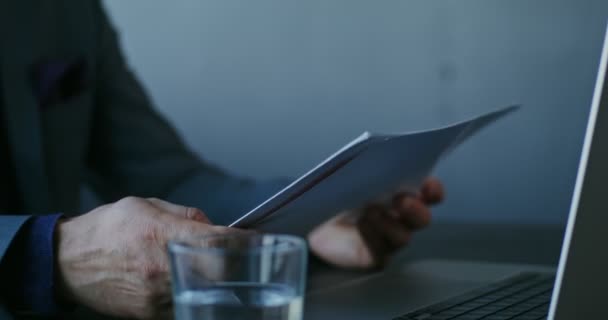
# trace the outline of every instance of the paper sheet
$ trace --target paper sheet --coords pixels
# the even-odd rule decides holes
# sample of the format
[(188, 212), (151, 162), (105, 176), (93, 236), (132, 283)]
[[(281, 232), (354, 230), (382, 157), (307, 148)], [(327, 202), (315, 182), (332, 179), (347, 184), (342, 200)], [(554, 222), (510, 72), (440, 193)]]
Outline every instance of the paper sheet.
[(285, 188), (234, 222), (230, 226), (245, 228), (254, 228), (262, 231), (300, 235), (305, 235), (316, 226), (342, 211), (359, 207), (399, 189), (409, 188), (413, 191), (417, 190), (422, 182), (432, 171), (440, 159), (481, 129), (502, 117), (518, 109), (518, 106), (510, 106), (472, 119), (437, 129), (398, 134), (374, 134), (366, 132), (346, 145), (317, 166)]

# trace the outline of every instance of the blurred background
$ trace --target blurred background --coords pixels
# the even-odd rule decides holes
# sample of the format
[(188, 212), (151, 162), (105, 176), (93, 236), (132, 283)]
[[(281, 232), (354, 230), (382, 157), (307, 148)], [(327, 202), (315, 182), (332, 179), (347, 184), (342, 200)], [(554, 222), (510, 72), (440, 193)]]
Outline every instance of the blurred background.
[(235, 173), (259, 178), (298, 176), (365, 130), (390, 133), (426, 129), (454, 122), (513, 103), (523, 104), (523, 109), (474, 136), (441, 163), (435, 173), (447, 184), (448, 200), (435, 210), (437, 220), (539, 224), (564, 224), (567, 216), (608, 15), (608, 1), (536, 0), (463, 0), (459, 1), (347, 0), (224, 0), (136, 1), (104, 0), (119, 33), (130, 63), (161, 112), (166, 115), (191, 147), (205, 159)]

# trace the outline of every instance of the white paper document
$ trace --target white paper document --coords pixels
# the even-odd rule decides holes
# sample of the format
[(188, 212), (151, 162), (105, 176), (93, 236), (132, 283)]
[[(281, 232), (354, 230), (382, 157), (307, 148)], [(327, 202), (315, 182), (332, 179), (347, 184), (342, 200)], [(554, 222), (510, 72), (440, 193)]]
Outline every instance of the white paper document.
[(518, 106), (510, 106), (472, 119), (437, 129), (398, 134), (377, 134), (366, 132), (346, 145), (307, 173), (273, 196), (234, 222), (230, 226), (245, 228), (254, 228), (262, 231), (293, 234), (304, 236), (316, 226), (342, 211), (357, 208), (387, 195), (398, 189), (416, 191), (424, 179), (429, 176), (440, 159), (464, 141), (484, 127), (519, 108)]

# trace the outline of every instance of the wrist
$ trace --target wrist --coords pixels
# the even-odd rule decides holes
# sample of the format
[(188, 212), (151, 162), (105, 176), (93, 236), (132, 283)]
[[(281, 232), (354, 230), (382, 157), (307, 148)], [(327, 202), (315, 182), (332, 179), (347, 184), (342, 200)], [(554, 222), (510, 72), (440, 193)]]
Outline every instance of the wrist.
[(75, 302), (72, 294), (67, 283), (67, 277), (69, 272), (67, 269), (67, 262), (69, 259), (69, 255), (70, 231), (73, 223), (73, 219), (63, 218), (57, 222), (54, 237), (54, 249), (56, 253), (54, 262), (55, 270), (55, 295), (58, 301), (63, 304), (71, 304)]

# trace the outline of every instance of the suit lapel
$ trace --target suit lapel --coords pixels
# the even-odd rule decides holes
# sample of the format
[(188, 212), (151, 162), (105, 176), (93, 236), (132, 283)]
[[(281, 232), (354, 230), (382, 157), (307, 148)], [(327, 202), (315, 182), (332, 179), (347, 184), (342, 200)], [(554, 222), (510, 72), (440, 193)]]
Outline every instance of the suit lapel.
[(28, 7), (28, 1), (0, 1), (0, 19), (4, 33), (1, 38), (1, 61), (0, 69), (2, 74), (0, 79), (4, 97), (3, 108), (7, 125), (9, 143), (16, 173), (18, 185), (21, 192), (24, 208), (29, 213), (43, 213), (50, 208), (49, 186), (44, 157), (38, 104), (31, 88), (28, 70), (33, 62), (39, 58), (33, 53), (40, 53), (39, 42), (33, 28), (38, 22), (32, 12), (36, 12), (36, 8)]

